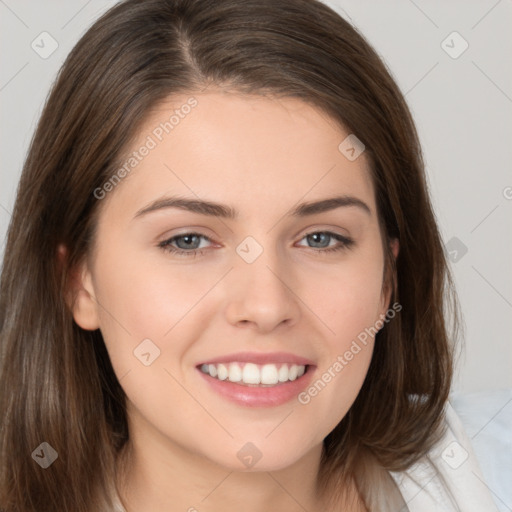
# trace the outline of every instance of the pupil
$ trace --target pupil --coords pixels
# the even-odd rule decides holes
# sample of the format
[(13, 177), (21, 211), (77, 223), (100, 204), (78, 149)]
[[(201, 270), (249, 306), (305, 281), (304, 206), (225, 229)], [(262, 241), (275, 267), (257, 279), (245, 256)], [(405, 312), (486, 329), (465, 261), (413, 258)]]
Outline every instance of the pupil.
[[(185, 241), (185, 245), (190, 245), (194, 238), (198, 239), (197, 238), (197, 235), (186, 235), (181, 237), (182, 238), (180, 239)], [(185, 248), (189, 248), (191, 247), (187, 247)], [(180, 240), (179, 238), (178, 241)]]
[(319, 242), (318, 238), (323, 237), (324, 237), (324, 241), (325, 243), (325, 238), (327, 238), (327, 235), (324, 233), (316, 233), (312, 235), (310, 235), (313, 239), (314, 243), (318, 243)]

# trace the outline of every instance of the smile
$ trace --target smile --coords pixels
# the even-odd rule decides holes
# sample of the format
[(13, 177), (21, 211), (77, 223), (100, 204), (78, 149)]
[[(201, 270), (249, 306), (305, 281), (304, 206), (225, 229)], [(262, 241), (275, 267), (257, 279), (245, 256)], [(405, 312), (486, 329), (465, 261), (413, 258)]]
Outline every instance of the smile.
[(294, 381), (305, 373), (308, 365), (299, 365), (291, 363), (280, 363), (274, 364), (270, 363), (261, 365), (248, 362), (233, 362), (229, 363), (209, 364), (203, 364), (200, 368), (202, 372), (218, 380), (230, 382), (248, 386), (275, 386), (287, 382)]
[(265, 408), (276, 407), (297, 399), (299, 394), (309, 386), (315, 374), (316, 366), (284, 363), (266, 363), (262, 365), (248, 362), (233, 362), (227, 363), (210, 363), (197, 366), (196, 370), (208, 389), (221, 398), (242, 407), (252, 407)]

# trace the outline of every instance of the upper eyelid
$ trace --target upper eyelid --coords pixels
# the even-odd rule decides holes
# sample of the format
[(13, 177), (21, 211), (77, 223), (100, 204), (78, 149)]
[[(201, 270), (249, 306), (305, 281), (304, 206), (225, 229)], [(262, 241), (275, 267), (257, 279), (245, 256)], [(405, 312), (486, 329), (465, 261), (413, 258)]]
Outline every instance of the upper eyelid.
[[(188, 231), (165, 238), (159, 242), (159, 245), (165, 244), (169, 244), (177, 239), (188, 236), (197, 236), (203, 239), (205, 239), (212, 243), (215, 243), (213, 239), (211, 237), (201, 233), (192, 231)], [(200, 249), (195, 249), (198, 250), (202, 250)]]

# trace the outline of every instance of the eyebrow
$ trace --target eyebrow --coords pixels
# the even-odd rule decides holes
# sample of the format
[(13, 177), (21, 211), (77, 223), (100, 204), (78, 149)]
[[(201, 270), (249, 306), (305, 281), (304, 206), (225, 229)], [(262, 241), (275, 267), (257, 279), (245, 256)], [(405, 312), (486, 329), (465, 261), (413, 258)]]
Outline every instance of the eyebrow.
[[(172, 208), (176, 208), (208, 216), (218, 217), (231, 220), (235, 220), (238, 216), (238, 212), (230, 206), (209, 201), (172, 196), (156, 200), (136, 212), (134, 219), (149, 213), (163, 209)], [(371, 216), (372, 213), (370, 208), (364, 201), (352, 196), (342, 195), (311, 202), (302, 203), (293, 208), (288, 214), (294, 217), (303, 217), (321, 213), (343, 207), (355, 207)]]

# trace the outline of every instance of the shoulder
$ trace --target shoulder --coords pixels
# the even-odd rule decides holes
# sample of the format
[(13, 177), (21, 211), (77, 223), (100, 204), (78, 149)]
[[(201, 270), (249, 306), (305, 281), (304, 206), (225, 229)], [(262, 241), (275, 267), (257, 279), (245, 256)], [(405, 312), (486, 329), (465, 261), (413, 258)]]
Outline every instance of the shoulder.
[(445, 407), (445, 417), (446, 429), (445, 434), (426, 456), (404, 472), (390, 472), (401, 492), (408, 507), (409, 512), (465, 512), (474, 511), (497, 512), (496, 506), (486, 485), (469, 439), (458, 416), (449, 401)]

